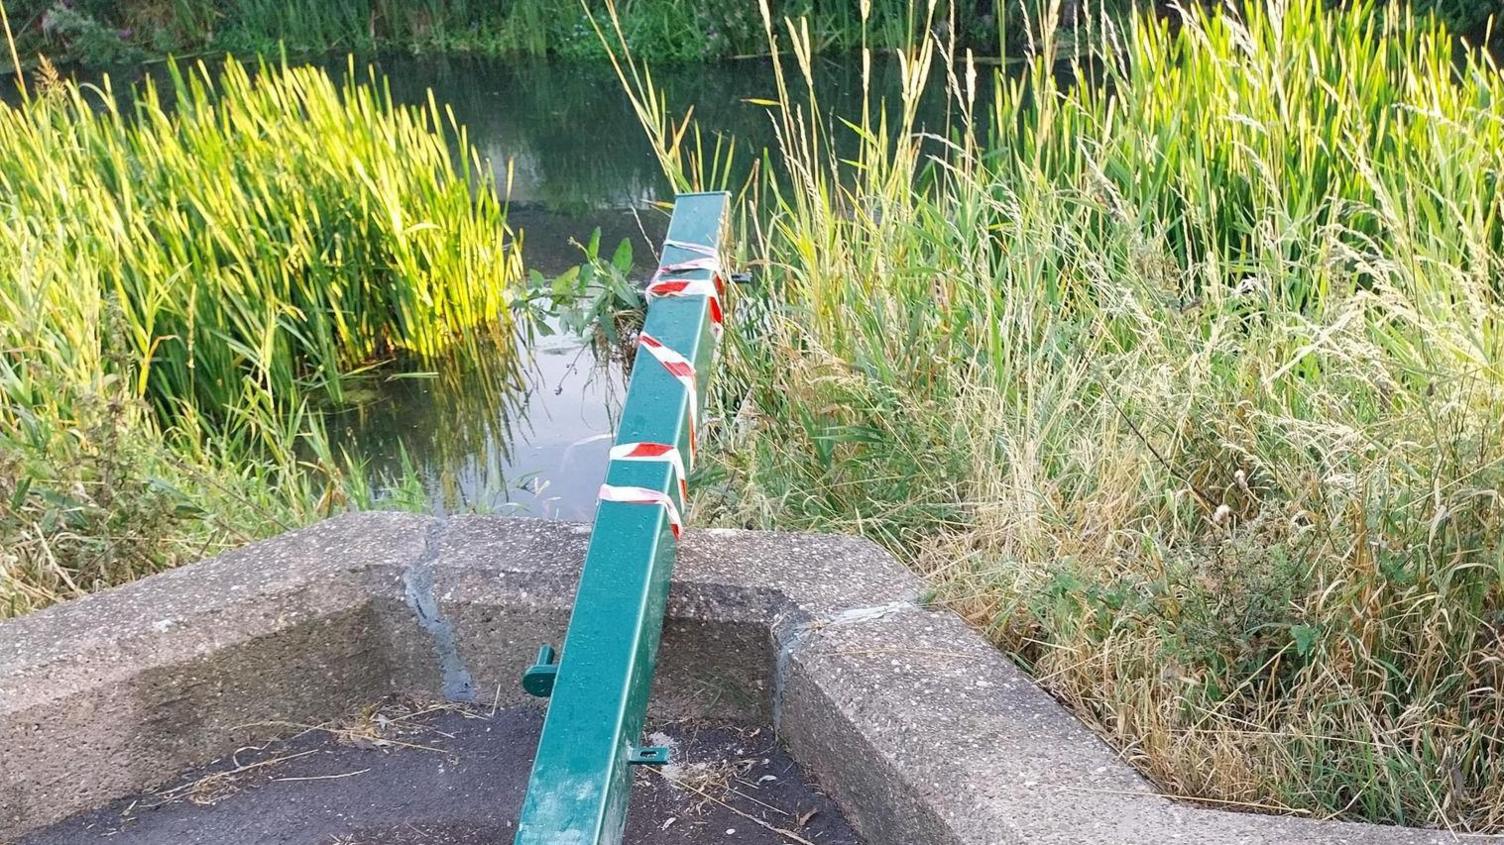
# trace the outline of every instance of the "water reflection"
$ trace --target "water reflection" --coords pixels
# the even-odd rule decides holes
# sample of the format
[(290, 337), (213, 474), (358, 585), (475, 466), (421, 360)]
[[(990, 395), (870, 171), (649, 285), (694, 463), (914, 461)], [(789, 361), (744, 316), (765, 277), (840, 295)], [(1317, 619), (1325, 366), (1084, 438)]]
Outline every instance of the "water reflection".
[[(599, 226), (605, 253), (623, 238), (632, 239), (639, 272), (647, 273), (668, 218), (651, 203), (670, 192), (632, 109), (609, 65), (392, 57), (372, 61), (399, 103), (423, 104), (430, 94), (450, 110), (505, 185), (510, 162), (510, 223), (524, 232), (524, 257), (529, 267), (552, 276), (580, 261), (580, 244)], [(516, 403), (478, 408), (469, 394), (487, 394), (484, 371), (430, 380), (394, 379), (382, 382), (375, 400), (339, 418), (337, 429), (346, 444), (380, 474), (415, 469), (435, 512), (482, 509), (584, 521), (592, 516), (596, 490), (604, 476), (615, 412), (625, 391), (621, 371), (597, 366), (578, 339), (552, 337), (535, 344), (528, 382)], [(742, 148), (744, 162), (775, 141), (767, 109), (748, 101), (772, 97), (772, 73), (766, 60), (658, 69), (654, 78), (676, 115), (692, 108), (701, 125)], [(832, 124), (826, 128), (834, 139), (851, 138), (833, 116), (859, 114), (863, 103), (859, 62), (823, 60), (815, 93)], [(873, 102), (896, 103), (900, 77), (895, 63), (875, 62), (871, 87)], [(920, 123), (945, 126), (947, 102), (931, 96)], [(330, 62), (330, 73), (343, 76), (343, 62)]]
[(596, 365), (593, 355), (573, 337), (556, 335), (533, 342), (522, 384), (511, 383), (470, 358), (443, 363), (432, 374), (391, 374), (374, 382), (365, 402), (330, 416), (327, 427), (336, 446), (365, 462), (368, 472), (377, 480), (416, 476), (431, 511), (441, 514), (472, 511), (521, 514), (568, 520), (588, 520), (593, 512), (595, 491), (603, 480), (616, 410), (625, 391), (620, 368)]
[[(473, 361), (485, 359), (469, 354), (427, 368), (436, 371), (418, 378), (401, 364), (371, 379), (362, 402), (327, 419), (335, 445), (365, 463), (373, 476), (417, 475), (430, 508), (438, 512), (473, 510), (517, 512), (562, 519), (589, 519), (604, 471), (615, 410), (625, 390), (619, 369), (597, 367), (578, 339), (554, 337), (531, 348), (531, 365), (521, 383)], [(449, 110), (509, 193), (509, 223), (524, 233), (524, 258), (529, 268), (552, 277), (582, 260), (580, 246), (599, 227), (605, 255), (622, 239), (631, 239), (639, 273), (646, 274), (666, 230), (667, 216), (652, 202), (669, 196), (669, 187), (610, 64), (393, 56), (356, 59), (353, 71), (364, 81), (372, 68), (398, 103), (423, 106), (432, 98)], [(750, 100), (773, 97), (773, 75), (767, 60), (655, 68), (654, 79), (675, 116), (692, 109), (701, 127), (740, 147), (739, 160), (749, 163), (775, 140), (768, 111)], [(818, 59), (816, 96), (828, 121), (828, 137), (852, 140), (835, 116), (860, 114), (863, 94), (859, 59)], [(133, 84), (150, 75), (169, 93), (164, 65), (111, 69), (116, 94), (124, 101)], [(899, 75), (896, 63), (873, 62), (872, 102), (898, 101)], [(947, 102), (932, 96), (920, 123), (945, 126)], [(316, 61), (339, 82), (345, 79), (352, 64), (342, 56)]]
[[(668, 190), (650, 147), (609, 63), (506, 62), (471, 58), (438, 59), (398, 56), (378, 58), (372, 63), (388, 80), (397, 101), (422, 104), (431, 88), (439, 103), (449, 107), (504, 183), (508, 161), (513, 162), (512, 200), (519, 205), (540, 205), (555, 213), (588, 216), (597, 209), (640, 207)], [(747, 60), (701, 65), (676, 65), (653, 69), (653, 79), (675, 116), (692, 109), (701, 127), (741, 146), (745, 161), (775, 141), (767, 109), (751, 101), (775, 96), (772, 68), (768, 60)], [(830, 138), (851, 138), (837, 118), (858, 116), (862, 105), (861, 62), (853, 57), (818, 59), (815, 92), (827, 119)], [(880, 57), (872, 65), (871, 95), (874, 103), (896, 103), (900, 82), (898, 64)], [(919, 121), (934, 129), (948, 121), (945, 99), (933, 95)], [(937, 90), (942, 78), (937, 71), (931, 78)]]

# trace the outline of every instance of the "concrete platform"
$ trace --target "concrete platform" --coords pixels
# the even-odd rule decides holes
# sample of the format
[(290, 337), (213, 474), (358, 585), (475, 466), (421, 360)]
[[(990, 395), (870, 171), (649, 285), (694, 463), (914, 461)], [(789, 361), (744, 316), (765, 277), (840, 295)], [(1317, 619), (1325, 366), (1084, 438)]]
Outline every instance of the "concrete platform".
[[(0, 842), (19, 840), (68, 817), (171, 786), (182, 773), (261, 741), (257, 726), (272, 722), (319, 724), (390, 696), (509, 708), (528, 701), (517, 681), (541, 643), (561, 641), (589, 534), (586, 526), (510, 518), (365, 513), (345, 516), (208, 560), (0, 624)], [(852, 538), (690, 528), (679, 549), (650, 711), (655, 718), (770, 725), (808, 778), (832, 796), (867, 845), (926, 845), (1239, 843), (1243, 845), (1411, 845), (1504, 839), (1426, 830), (1246, 814), (1186, 805), (1163, 795), (956, 615), (925, 606), (917, 579), (872, 543)]]
[[(498, 709), (391, 703), (348, 719), (250, 746), (147, 792), (77, 816), (23, 838), (19, 845), (477, 845), (511, 845), (543, 712), (530, 706)], [(724, 842), (751, 845), (859, 845), (857, 838), (832, 800), (811, 788), (768, 727), (678, 722), (653, 727), (655, 741), (675, 749), (672, 765), (636, 774), (626, 845), (704, 845)]]

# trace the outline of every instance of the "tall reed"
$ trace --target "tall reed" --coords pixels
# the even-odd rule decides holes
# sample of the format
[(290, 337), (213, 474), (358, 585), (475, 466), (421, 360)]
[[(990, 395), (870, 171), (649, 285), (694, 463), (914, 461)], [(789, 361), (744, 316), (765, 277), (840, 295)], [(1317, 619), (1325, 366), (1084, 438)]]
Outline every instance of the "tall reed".
[[(1479, 831), (1504, 829), (1504, 303), (1504, 74), (1486, 55), (1464, 54), (1436, 23), (1363, 1), (1335, 11), (1319, 0), (1278, 0), (1245, 16), (1199, 10), (1099, 27), (1088, 54), (1064, 68), (1048, 33), (1022, 77), (999, 77), (933, 38), (904, 52), (905, 96), (837, 122), (813, 100), (811, 46), (798, 22), (767, 22), (792, 59), (768, 83), (779, 143), (747, 194), (742, 248), (764, 276), (761, 292), (742, 294), (728, 342), (729, 375), (717, 390), (716, 483), (698, 505), (723, 524), (857, 531), (878, 539), (932, 579), (938, 599), (962, 611), (1164, 788), (1179, 795), (1272, 810)], [(622, 70), (671, 175), (688, 186), (706, 171), (635, 65)], [(948, 130), (916, 125), (917, 100), (929, 74), (944, 74), (954, 120)], [(843, 133), (860, 141), (855, 155), (834, 152)]]
[(399, 348), (432, 356), (473, 326), (508, 328), (508, 283), (521, 275), (518, 255), (501, 206), (463, 133), (432, 100), (425, 110), (397, 108), (379, 87), (352, 81), (339, 88), (316, 68), (264, 69), (257, 75), (232, 60), (213, 76), (205, 65), (174, 75), (167, 97), (149, 82), (124, 111), (112, 92), (71, 85), (5, 114), (0, 124), (0, 194), (6, 196), (7, 238), (26, 232), (49, 243), (57, 260), (100, 275), (99, 285), (125, 311), (140, 392), (170, 413), (179, 401), (213, 413), (240, 403), (249, 390), (278, 402), (314, 385), (339, 395), (341, 373)]
[(235, 62), (174, 72), (169, 92), (149, 85), (125, 99), (104, 88), (58, 83), (19, 106), (0, 110), (0, 616), (108, 585), (317, 517), (369, 498), (368, 479), (331, 451), (319, 425), (320, 410), (341, 401), (348, 378), (398, 353), (421, 360), (473, 349), (492, 368), (516, 375), (512, 294), (520, 275), (520, 240), (508, 229), (502, 204), (461, 129), (432, 101), (426, 109), (396, 108), (378, 81), (337, 86), (316, 69), (248, 68)]

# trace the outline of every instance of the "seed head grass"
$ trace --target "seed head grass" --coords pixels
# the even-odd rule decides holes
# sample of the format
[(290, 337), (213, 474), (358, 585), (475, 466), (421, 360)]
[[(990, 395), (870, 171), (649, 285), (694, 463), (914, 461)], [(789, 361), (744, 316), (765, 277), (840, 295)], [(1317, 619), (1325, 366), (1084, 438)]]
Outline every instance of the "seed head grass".
[[(1179, 796), (1329, 817), (1496, 832), (1504, 829), (1504, 261), (1504, 75), (1487, 55), (1466, 50), (1436, 22), (1363, 1), (1335, 10), (1318, 0), (1276, 0), (1239, 13), (1195, 8), (1077, 34), (1069, 61), (1047, 32), (1023, 75), (1004, 76), (932, 37), (902, 53), (906, 95), (836, 122), (812, 98), (810, 47), (798, 23), (767, 20), (768, 37), (784, 46), (768, 97), (779, 140), (745, 197), (740, 249), (761, 275), (761, 290), (739, 292), (732, 328), (698, 517), (730, 525), (860, 532), (879, 541), (930, 579), (937, 600), (961, 612), (1164, 789)], [(679, 185), (705, 184), (683, 136), (634, 79), (628, 54), (622, 75)], [(951, 125), (919, 127), (916, 104), (930, 74), (943, 74)]]

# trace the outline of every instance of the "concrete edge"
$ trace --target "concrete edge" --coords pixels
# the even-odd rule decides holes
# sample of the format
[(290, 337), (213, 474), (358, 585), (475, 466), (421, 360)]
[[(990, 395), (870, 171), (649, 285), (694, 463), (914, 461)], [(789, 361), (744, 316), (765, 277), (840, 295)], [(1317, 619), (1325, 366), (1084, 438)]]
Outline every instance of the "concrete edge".
[[(344, 517), (0, 625), (0, 839), (145, 788), (233, 747), (248, 720), (294, 717), (313, 722), (338, 716), (359, 700), (397, 691), (482, 701), (520, 696), (512, 682), (537, 645), (562, 634), (588, 537), (586, 526), (526, 519), (367, 513)], [(793, 755), (836, 797), (872, 844), (1063, 842), (1440, 843), (1458, 840), (1445, 832), (1202, 810), (1165, 799), (1069, 713), (955, 615), (920, 607), (918, 580), (871, 542), (845, 537), (701, 529), (688, 531), (676, 566), (655, 703), (667, 702), (670, 714), (770, 715)], [(706, 665), (725, 670), (707, 681)]]
[(1308, 843), (1312, 845), (1414, 845), (1474, 840), (1502, 842), (1504, 837), (1456, 836), (1444, 831), (1315, 820), (1205, 809), (1167, 799), (1062, 706), (956, 616), (914, 607), (864, 619), (802, 625), (782, 634), (788, 650), (777, 727), (796, 758), (848, 808), (854, 824), (867, 835), (883, 830), (885, 841), (908, 843), (1143, 843)]
[(371, 565), (406, 566), (422, 554), (422, 518), (374, 513), (359, 520), (334, 520), (0, 624), (0, 818), (0, 842), (71, 814), (148, 788), (236, 747), (277, 723), (315, 724), (388, 693), (388, 668), (364, 572)]

